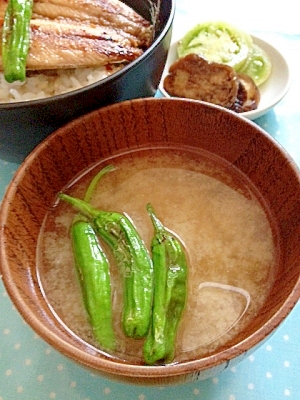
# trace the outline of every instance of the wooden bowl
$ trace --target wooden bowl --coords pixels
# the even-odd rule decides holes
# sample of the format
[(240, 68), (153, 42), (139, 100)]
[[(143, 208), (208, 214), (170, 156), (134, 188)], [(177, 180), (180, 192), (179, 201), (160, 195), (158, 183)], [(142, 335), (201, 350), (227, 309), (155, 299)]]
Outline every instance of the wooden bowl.
[[(47, 342), (67, 357), (97, 373), (122, 381), (144, 384), (175, 384), (208, 378), (233, 365), (247, 356), (272, 334), (288, 315), (300, 297), (300, 215), (299, 211), (300, 185), (299, 171), (289, 156), (275, 140), (254, 123), (220, 107), (182, 99), (159, 99), (147, 98), (127, 101), (102, 108), (80, 118), (59, 129), (42, 142), (25, 160), (10, 183), (2, 203), (1, 214), (1, 267), (3, 282), (14, 304), (27, 323)], [(37, 273), (37, 246), (39, 234), (46, 214), (56, 201), (58, 192), (83, 171), (100, 161), (114, 155), (135, 149), (162, 146), (168, 148), (174, 146), (200, 149), (221, 159), (249, 178), (260, 194), (272, 217), (272, 224), (277, 236), (278, 263), (274, 283), (259, 313), (255, 316), (250, 324), (226, 344), (209, 355), (170, 365), (151, 367), (105, 357), (75, 335), (54, 316), (41, 290)]]

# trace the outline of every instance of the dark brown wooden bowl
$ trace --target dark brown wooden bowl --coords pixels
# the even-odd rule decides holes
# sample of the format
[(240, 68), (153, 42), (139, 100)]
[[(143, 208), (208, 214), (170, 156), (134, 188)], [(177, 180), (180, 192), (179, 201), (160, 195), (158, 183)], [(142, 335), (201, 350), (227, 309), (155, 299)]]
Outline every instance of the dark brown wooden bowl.
[[(240, 361), (270, 336), (288, 315), (298, 300), (300, 292), (300, 179), (297, 167), (283, 148), (256, 124), (222, 108), (193, 101), (177, 99), (156, 99), (150, 98), (123, 102), (97, 110), (72, 122), (53, 133), (28, 156), (15, 175), (6, 192), (2, 205), (0, 218), (1, 234), (1, 267), (3, 282), (13, 302), (27, 323), (47, 342), (67, 357), (97, 373), (122, 381), (146, 384), (176, 384), (210, 377)], [(172, 365), (148, 367), (105, 358), (70, 333), (53, 315), (41, 291), (37, 277), (36, 264), (37, 240), (45, 215), (54, 202), (59, 191), (78, 174), (96, 162), (120, 152), (157, 144), (165, 146), (178, 145), (203, 149), (228, 161), (248, 177), (257, 188), (271, 212), (278, 235), (278, 250), (280, 257), (274, 285), (261, 311), (254, 319), (252, 323), (218, 351), (206, 357)]]

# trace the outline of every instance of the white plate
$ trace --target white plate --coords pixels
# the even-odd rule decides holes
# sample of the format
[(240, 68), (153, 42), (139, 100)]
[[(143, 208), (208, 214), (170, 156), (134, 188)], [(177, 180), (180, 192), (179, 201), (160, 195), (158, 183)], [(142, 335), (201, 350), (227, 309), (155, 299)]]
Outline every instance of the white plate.
[[(253, 120), (263, 115), (272, 108), (284, 97), (288, 90), (290, 85), (290, 73), (288, 63), (280, 52), (270, 44), (255, 36), (252, 36), (253, 42), (262, 48), (270, 57), (272, 64), (272, 69), (269, 78), (261, 85), (259, 87), (261, 97), (259, 105), (257, 109), (239, 114), (249, 119)], [(170, 47), (170, 48), (166, 64), (159, 87), (159, 89), (164, 97), (171, 97), (163, 88), (163, 81), (169, 70), (171, 64), (175, 62), (178, 57), (177, 54), (177, 48), (178, 42), (174, 42)]]

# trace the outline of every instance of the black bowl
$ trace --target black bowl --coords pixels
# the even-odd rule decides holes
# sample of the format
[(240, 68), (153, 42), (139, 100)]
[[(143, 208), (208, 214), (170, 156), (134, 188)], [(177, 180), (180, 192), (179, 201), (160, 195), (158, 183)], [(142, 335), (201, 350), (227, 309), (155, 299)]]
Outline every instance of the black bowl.
[[(157, 89), (165, 65), (170, 44), (175, 8), (175, 0), (161, 0), (160, 8), (156, 25), (154, 41), (144, 54), (121, 70), (109, 77), (80, 89), (67, 93), (43, 99), (23, 102), (0, 104), (0, 157), (13, 162), (21, 162), (33, 149), (39, 143), (53, 131), (74, 119), (97, 108), (110, 104), (130, 99), (153, 96)], [(130, 6), (150, 21), (150, 0), (123, 0)], [(151, 0), (155, 5), (159, 0)]]

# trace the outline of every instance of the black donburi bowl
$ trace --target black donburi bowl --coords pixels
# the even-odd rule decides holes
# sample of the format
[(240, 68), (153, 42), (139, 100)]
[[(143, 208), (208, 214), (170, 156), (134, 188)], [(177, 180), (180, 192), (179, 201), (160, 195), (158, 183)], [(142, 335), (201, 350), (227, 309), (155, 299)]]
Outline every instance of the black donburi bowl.
[(156, 24), (154, 41), (150, 47), (136, 60), (109, 77), (80, 89), (67, 93), (39, 100), (11, 103), (0, 103), (0, 157), (13, 162), (21, 162), (33, 149), (39, 143), (52, 132), (72, 120), (97, 108), (130, 99), (153, 96), (157, 90), (167, 57), (171, 39), (171, 35), (175, 9), (175, 0), (123, 0), (130, 6), (147, 19), (151, 20), (151, 4), (160, 5)]

